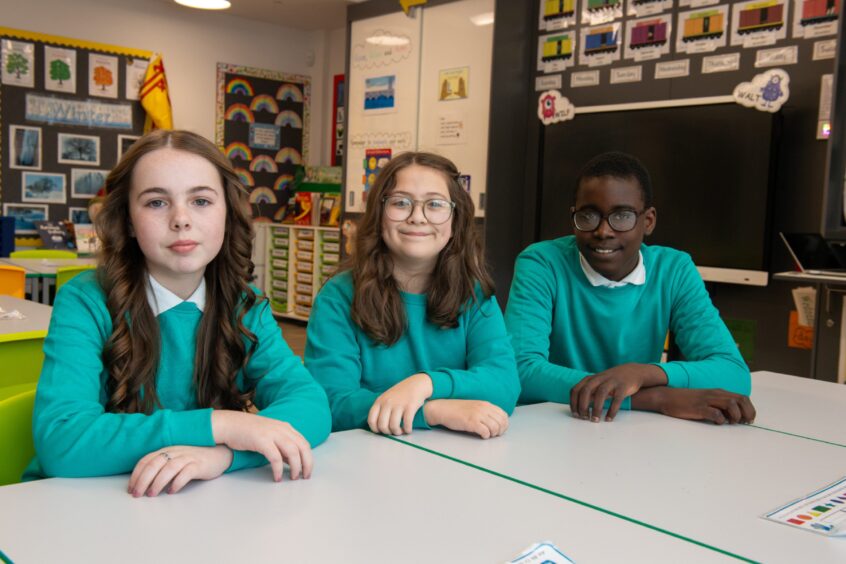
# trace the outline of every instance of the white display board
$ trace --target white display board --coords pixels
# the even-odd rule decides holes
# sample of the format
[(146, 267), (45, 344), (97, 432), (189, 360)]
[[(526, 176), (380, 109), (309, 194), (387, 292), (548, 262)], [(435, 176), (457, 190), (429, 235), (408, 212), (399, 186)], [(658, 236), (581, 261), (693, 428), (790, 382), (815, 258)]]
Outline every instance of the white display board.
[[(416, 149), (421, 23), (423, 18), (409, 18), (402, 11), (392, 14), (353, 22), (350, 37), (350, 69), (348, 82), (349, 100), (346, 157), (346, 193), (345, 210), (353, 212), (364, 212), (365, 167), (369, 154), (390, 151), (392, 156), (400, 152)], [(380, 91), (386, 95), (379, 97)]]
[(452, 159), (461, 172), (476, 207), (476, 217), (482, 217), (486, 179), (492, 55), (494, 0), (463, 0), (415, 10), (412, 18), (401, 12), (354, 22), (352, 26), (350, 52), (348, 136), (346, 170), (346, 211), (363, 212), (365, 186), (374, 178), (373, 173), (385, 159), (407, 150), (423, 150), (437, 153)]
[(486, 186), (493, 33), (493, 20), (494, 0), (465, 0), (425, 9), (424, 13), (420, 83), (420, 125), (418, 131), (418, 149), (437, 153), (450, 158), (467, 178), (477, 217), (484, 216), (483, 202)]

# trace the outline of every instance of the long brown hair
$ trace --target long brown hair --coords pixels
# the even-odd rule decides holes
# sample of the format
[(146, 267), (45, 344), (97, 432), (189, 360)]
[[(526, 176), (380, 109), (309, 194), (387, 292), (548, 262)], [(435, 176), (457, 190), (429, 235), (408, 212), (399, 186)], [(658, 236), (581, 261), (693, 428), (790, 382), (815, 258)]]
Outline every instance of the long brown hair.
[(452, 236), (439, 255), (427, 291), (427, 320), (443, 328), (452, 328), (458, 326), (458, 318), (469, 301), (476, 298), (475, 287), (478, 282), (486, 298), (494, 293), (494, 285), (485, 265), (483, 247), (474, 225), (474, 207), (470, 195), (460, 186), (458, 170), (450, 160), (435, 154), (423, 152), (406, 152), (395, 157), (382, 169), (368, 195), (366, 211), (358, 227), (354, 252), (349, 262), (354, 286), (354, 295), (351, 310), (351, 318), (372, 339), (386, 345), (393, 345), (405, 333), (407, 320), (399, 288), (393, 274), (393, 259), (382, 237), (382, 226), (384, 211), (384, 198), (396, 187), (398, 171), (415, 164), (441, 172), (446, 182), (450, 198), (455, 204), (452, 220)]
[[(171, 148), (202, 157), (215, 166), (221, 175), (226, 211), (225, 233), (221, 250), (205, 269), (206, 303), (197, 336), (194, 376), (197, 403), (203, 407), (244, 410), (251, 404), (255, 387), (248, 383), (244, 392), (239, 391), (235, 382), (237, 373), (247, 362), (257, 343), (256, 337), (243, 325), (243, 317), (259, 300), (249, 285), (254, 267), (251, 258), (253, 233), (246, 193), (230, 163), (212, 143), (197, 134), (185, 131), (157, 130), (136, 141), (106, 179), (107, 198), (95, 224), (102, 244), (98, 279), (104, 291), (114, 330), (106, 343), (103, 357), (107, 372), (108, 412), (149, 413), (160, 405), (154, 384), (160, 358), (160, 335), (157, 321), (147, 301), (146, 260), (130, 229), (129, 196), (134, 168), (142, 157), (158, 149)], [(246, 351), (244, 336), (252, 344)]]

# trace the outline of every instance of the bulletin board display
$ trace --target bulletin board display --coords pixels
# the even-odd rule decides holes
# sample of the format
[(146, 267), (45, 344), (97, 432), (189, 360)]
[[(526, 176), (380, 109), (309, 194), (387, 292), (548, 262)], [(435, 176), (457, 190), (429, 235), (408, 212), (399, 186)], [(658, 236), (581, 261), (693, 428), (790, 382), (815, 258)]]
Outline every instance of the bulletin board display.
[(87, 204), (101, 189), (108, 174), (123, 153), (143, 132), (145, 114), (138, 95), (152, 52), (0, 27), (0, 45), (2, 52), (0, 78), (0, 196), (3, 215), (15, 217), (16, 235), (25, 237), (37, 233), (33, 221), (44, 220), (89, 223)]
[(409, 18), (401, 11), (352, 23), (350, 38), (350, 62), (347, 88), (348, 94), (346, 153), (344, 161), (345, 169), (345, 212), (364, 212), (367, 194), (381, 168), (396, 154), (417, 148), (418, 96), (421, 28), (425, 11), (418, 10), (415, 18)]
[(670, 99), (682, 99), (730, 95), (735, 86), (771, 69), (781, 68), (791, 77), (805, 74), (808, 65), (830, 72), (837, 49), (837, 28), (841, 7), (840, 0), (680, 0), (676, 4), (670, 0), (538, 0), (538, 15), (535, 90), (540, 94), (549, 90), (559, 90), (575, 106), (577, 114), (580, 108)]
[(231, 161), (242, 183), (250, 194), (249, 198), (255, 221), (280, 222), (284, 217), (290, 197), (296, 166), (308, 164), (309, 129), (311, 82), (308, 76), (299, 75), (222, 63), (217, 64), (217, 82), (216, 143)]

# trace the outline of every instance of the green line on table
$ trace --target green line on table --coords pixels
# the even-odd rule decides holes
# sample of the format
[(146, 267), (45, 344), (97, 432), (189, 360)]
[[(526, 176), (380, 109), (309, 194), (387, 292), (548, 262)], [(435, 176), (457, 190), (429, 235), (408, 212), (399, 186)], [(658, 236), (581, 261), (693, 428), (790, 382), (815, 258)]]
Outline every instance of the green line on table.
[(466, 461), (422, 446), (411, 443), (390, 435), (381, 435), (386, 438), (446, 459), (536, 490), (609, 515), (655, 531), (702, 547), (742, 561), (752, 563), (756, 561), (685, 536), (613, 511), (528, 482)]

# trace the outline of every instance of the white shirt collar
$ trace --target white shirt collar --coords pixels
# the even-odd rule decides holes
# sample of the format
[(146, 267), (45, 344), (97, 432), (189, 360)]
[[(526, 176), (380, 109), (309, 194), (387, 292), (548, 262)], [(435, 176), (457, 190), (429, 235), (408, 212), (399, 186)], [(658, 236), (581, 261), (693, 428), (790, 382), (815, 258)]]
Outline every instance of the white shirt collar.
[(594, 270), (580, 252), (579, 257), (580, 265), (585, 275), (592, 286), (600, 286), (614, 288), (624, 286), (628, 284), (637, 285), (643, 285), (646, 280), (646, 274), (642, 254), (639, 250), (638, 257), (638, 262), (635, 268), (625, 277), (619, 281), (613, 281), (606, 278)]
[(200, 311), (204, 310), (206, 295), (206, 285), (204, 276), (197, 288), (187, 300), (183, 300), (178, 296), (163, 286), (153, 277), (148, 273), (147, 277), (148, 281), (146, 292), (148, 303), (155, 316), (160, 315), (184, 302), (191, 302), (195, 304)]

